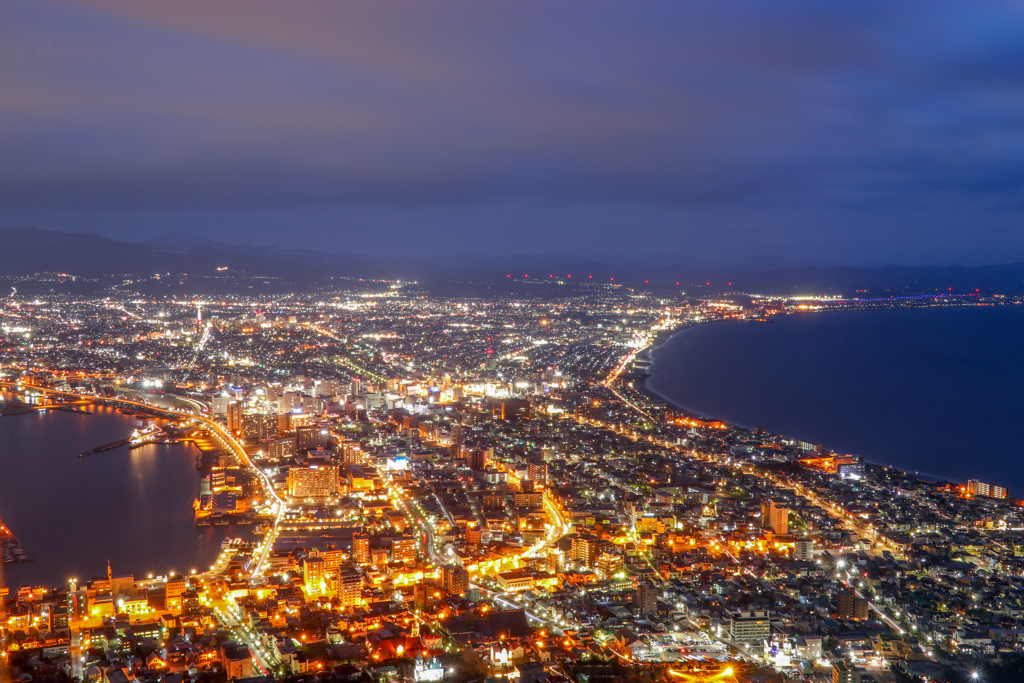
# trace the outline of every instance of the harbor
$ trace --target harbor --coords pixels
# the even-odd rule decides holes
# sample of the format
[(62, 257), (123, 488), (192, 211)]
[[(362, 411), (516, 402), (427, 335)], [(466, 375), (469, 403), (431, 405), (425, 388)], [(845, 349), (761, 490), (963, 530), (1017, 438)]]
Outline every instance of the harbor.
[(158, 419), (154, 420), (177, 441), (166, 445), (161, 437), (133, 448), (128, 444), (80, 459), (77, 454), (131, 436), (140, 426), (137, 416), (124, 414), (111, 405), (93, 404), (91, 414), (54, 410), (0, 420), (4, 446), (0, 451), (0, 518), (17, 536), (30, 562), (3, 564), (4, 574), (0, 582), (13, 589), (21, 585), (61, 584), (71, 577), (102, 575), (108, 559), (136, 575), (167, 572), (170, 567), (207, 567), (217, 558), (222, 540), (227, 536), (249, 538), (249, 527), (223, 525), (197, 526), (191, 504), (199, 490), (201, 472), (195, 467), (196, 455), (189, 432)]

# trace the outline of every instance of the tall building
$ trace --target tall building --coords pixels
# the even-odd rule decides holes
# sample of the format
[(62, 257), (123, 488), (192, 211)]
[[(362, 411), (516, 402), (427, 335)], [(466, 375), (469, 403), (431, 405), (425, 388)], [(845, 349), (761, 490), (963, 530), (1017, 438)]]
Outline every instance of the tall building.
[(242, 427), (242, 404), (236, 401), (228, 404), (226, 410), (228, 432), (233, 436), (240, 436)]
[(571, 553), (572, 559), (580, 561), (585, 567), (594, 567), (597, 557), (597, 550), (598, 542), (596, 538), (588, 536), (576, 535), (572, 537)]
[(832, 675), (832, 683), (861, 683), (862, 679), (860, 670), (845, 661), (841, 660), (833, 664)]
[(358, 569), (350, 565), (342, 565), (338, 571), (338, 596), (342, 606), (346, 607), (360, 605), (362, 594), (362, 576)]
[(391, 561), (397, 563), (404, 563), (411, 562), (417, 558), (417, 543), (414, 537), (404, 536), (406, 537), (394, 537), (391, 541)]
[(231, 401), (230, 397), (225, 392), (214, 396), (212, 399), (212, 414), (215, 416), (226, 416), (228, 407)]
[(326, 588), (326, 578), (325, 563), (322, 557), (308, 557), (303, 560), (302, 568), (303, 570), (303, 579), (306, 592), (310, 594), (320, 594), (324, 592)]
[(741, 610), (730, 614), (729, 625), (729, 638), (735, 642), (756, 643), (761, 643), (770, 637), (770, 612), (766, 610)]
[(657, 588), (651, 581), (643, 581), (638, 586), (635, 595), (635, 602), (641, 617), (654, 616), (657, 612)]
[(354, 464), (362, 461), (361, 444), (357, 441), (344, 441), (341, 445), (342, 459), (344, 464)]
[(794, 558), (798, 560), (807, 561), (813, 561), (814, 557), (815, 545), (813, 541), (805, 539), (797, 540), (794, 546)]
[(788, 534), (788, 519), (789, 509), (771, 500), (762, 503), (761, 512), (762, 521), (761, 519), (762, 528), (769, 529), (774, 533), (778, 535), (784, 535)]
[(496, 418), (503, 421), (516, 421), (528, 419), (530, 415), (530, 405), (529, 401), (521, 399), (509, 399), (511, 400), (496, 401), (492, 403), (492, 417)]
[(295, 439), (296, 444), (295, 451), (298, 454), (304, 454), (308, 451), (320, 448), (329, 449), (331, 445), (331, 440), (330, 431), (326, 428), (315, 425), (297, 427)]
[(548, 478), (548, 465), (544, 463), (531, 462), (528, 467), (528, 478), (532, 481), (543, 483), (546, 483)]
[(488, 461), (487, 451), (480, 449), (468, 449), (464, 451), (464, 458), (468, 467), (475, 471), (480, 471), (486, 468)]
[(353, 535), (352, 550), (352, 558), (357, 564), (364, 565), (369, 564), (371, 559), (370, 550), (370, 539), (368, 535), (364, 533), (356, 533)]
[(464, 596), (469, 587), (469, 573), (460, 565), (447, 565), (444, 567), (443, 580), (443, 587), (446, 592), (454, 596)]
[(287, 492), (290, 497), (297, 499), (309, 499), (320, 500), (336, 498), (340, 495), (340, 481), (339, 468), (335, 466), (313, 466), (309, 467), (291, 467), (288, 472), (287, 479)]
[(266, 445), (267, 456), (278, 460), (290, 457), (295, 455), (294, 446), (294, 439), (287, 437), (282, 437), (270, 440)]
[(249, 444), (256, 444), (263, 440), (277, 437), (278, 433), (278, 418), (276, 415), (254, 414), (243, 414), (241, 420), (241, 434), (245, 442)]
[(596, 563), (597, 568), (603, 578), (607, 579), (624, 570), (624, 556), (616, 549), (609, 548), (600, 550)]
[(838, 618), (846, 620), (866, 620), (869, 615), (869, 606), (867, 600), (859, 597), (852, 591), (844, 591), (838, 594)]
[(1007, 489), (1001, 486), (986, 483), (976, 480), (968, 480), (968, 493), (973, 496), (986, 497), (996, 499), (1005, 499), (1009, 496)]

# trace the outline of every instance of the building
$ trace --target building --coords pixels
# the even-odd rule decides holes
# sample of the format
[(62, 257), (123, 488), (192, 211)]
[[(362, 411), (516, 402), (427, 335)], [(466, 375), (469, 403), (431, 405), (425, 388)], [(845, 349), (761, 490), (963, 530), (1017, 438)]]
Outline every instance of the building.
[(832, 674), (832, 683), (861, 683), (861, 673), (852, 665), (844, 661), (840, 660), (833, 665)]
[(216, 395), (212, 398), (212, 409), (211, 411), (214, 416), (227, 416), (228, 405), (232, 402), (229, 396), (225, 391), (220, 394)]
[(740, 610), (729, 615), (729, 638), (735, 642), (754, 643), (761, 643), (770, 637), (771, 630), (770, 625), (770, 612), (766, 610)]
[(513, 592), (529, 590), (533, 589), (535, 585), (533, 574), (521, 569), (498, 573), (495, 578), (502, 590), (508, 592)]
[(657, 588), (652, 582), (644, 581), (638, 585), (635, 595), (635, 603), (637, 606), (640, 617), (649, 617), (657, 614)]
[(326, 590), (326, 564), (322, 557), (308, 557), (303, 560), (302, 567), (305, 590), (309, 594), (323, 594)]
[(542, 500), (543, 494), (539, 493), (514, 493), (514, 504), (516, 508), (538, 508), (542, 506)]
[(622, 553), (618, 549), (606, 548), (600, 551), (597, 558), (596, 566), (602, 577), (607, 579), (624, 570), (624, 558)]
[(338, 597), (343, 607), (357, 606), (361, 603), (362, 593), (362, 577), (358, 569), (350, 565), (342, 565), (338, 571)]
[(852, 591), (844, 591), (838, 594), (838, 608), (837, 612), (840, 619), (851, 620), (868, 620), (869, 612), (868, 600), (859, 597)]
[(796, 541), (794, 548), (794, 559), (805, 561), (814, 561), (814, 556), (815, 546), (814, 541), (803, 539)]
[(584, 566), (594, 568), (597, 559), (598, 547), (598, 540), (594, 537), (579, 535), (572, 536), (571, 547), (571, 559), (579, 561)]
[(996, 499), (1005, 499), (1009, 496), (1007, 489), (1001, 486), (985, 483), (978, 480), (969, 480), (967, 490), (970, 495), (977, 497), (986, 497)]
[(266, 453), (267, 457), (277, 460), (284, 459), (295, 455), (294, 447), (295, 443), (294, 438), (286, 437), (270, 439), (266, 445)]
[(544, 463), (531, 462), (528, 467), (528, 479), (535, 482), (546, 483), (548, 478), (548, 465)]
[(295, 447), (295, 453), (303, 454), (309, 451), (315, 451), (319, 448), (330, 449), (331, 445), (331, 436), (329, 429), (315, 425), (296, 426)]
[(460, 457), (465, 461), (465, 465), (470, 469), (476, 471), (481, 471), (486, 469), (489, 460), (487, 451), (482, 449), (464, 448), (460, 450)]
[(251, 653), (246, 645), (227, 640), (221, 647), (221, 662), (227, 680), (252, 677), (254, 673), (253, 658)]
[(464, 596), (469, 587), (469, 573), (460, 565), (446, 565), (443, 570), (443, 587), (446, 592), (454, 596)]
[(323, 573), (325, 578), (335, 576), (339, 567), (349, 559), (349, 554), (343, 550), (330, 546), (327, 550), (322, 550), (315, 548), (310, 549), (310, 557), (319, 557), (323, 562)]
[(395, 563), (406, 563), (414, 561), (417, 556), (417, 543), (415, 538), (407, 536), (397, 537), (391, 539), (391, 561)]
[(369, 564), (371, 560), (370, 549), (370, 539), (368, 535), (364, 533), (356, 533), (353, 535), (352, 550), (352, 558), (357, 564), (364, 565)]
[(761, 525), (763, 529), (769, 529), (774, 533), (778, 535), (784, 535), (788, 534), (788, 519), (789, 509), (771, 500), (762, 503), (761, 516)]
[(242, 404), (236, 401), (228, 404), (226, 408), (227, 428), (229, 433), (233, 436), (240, 436), (242, 427)]
[(417, 656), (414, 667), (413, 679), (415, 683), (430, 683), (443, 680), (445, 676), (445, 667), (435, 656), (426, 661), (422, 657), (422, 651)]
[(521, 399), (512, 399), (492, 402), (492, 417), (504, 421), (516, 421), (528, 419), (530, 415), (530, 405), (529, 401)]
[(300, 499), (325, 500), (338, 497), (340, 493), (340, 481), (339, 468), (335, 466), (312, 466), (310, 467), (293, 467), (289, 469), (287, 477), (287, 491), (289, 498)]
[(278, 436), (278, 418), (276, 415), (254, 414), (243, 414), (241, 420), (241, 435), (246, 444), (256, 444), (266, 439), (275, 438)]

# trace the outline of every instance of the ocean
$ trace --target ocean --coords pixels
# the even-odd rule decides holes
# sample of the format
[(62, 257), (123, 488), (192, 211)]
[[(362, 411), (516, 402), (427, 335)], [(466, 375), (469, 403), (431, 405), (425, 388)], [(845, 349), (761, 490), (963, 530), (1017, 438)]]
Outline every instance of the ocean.
[(682, 330), (653, 352), (647, 387), (675, 405), (698, 414), (820, 444), (836, 452), (862, 456), (869, 462), (889, 465), (932, 478), (963, 482), (974, 478), (1008, 487), (1012, 495), (1024, 495), (1024, 305), (925, 308), (795, 314), (773, 318), (769, 323), (721, 321)]

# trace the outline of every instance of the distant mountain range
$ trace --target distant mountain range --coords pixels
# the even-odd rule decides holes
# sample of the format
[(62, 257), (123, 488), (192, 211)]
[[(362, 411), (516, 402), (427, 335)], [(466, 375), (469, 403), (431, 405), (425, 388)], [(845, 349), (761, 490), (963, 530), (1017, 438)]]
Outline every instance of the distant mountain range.
[(803, 264), (767, 264), (742, 261), (732, 265), (675, 263), (663, 256), (645, 262), (634, 258), (591, 260), (560, 254), (434, 258), (415, 261), (308, 250), (226, 244), (189, 232), (168, 233), (140, 243), (115, 240), (92, 233), (70, 233), (32, 228), (0, 228), (0, 275), (28, 275), (44, 272), (66, 273), (90, 278), (123, 273), (149, 277), (157, 273), (228, 277), (240, 275), (274, 277), (298, 287), (331, 276), (414, 279), (428, 283), (449, 283), (446, 290), (460, 282), (492, 282), (506, 287), (523, 280), (557, 278), (571, 272), (576, 282), (594, 279), (665, 291), (735, 291), (798, 294), (853, 294), (862, 289), (867, 296), (927, 292), (993, 292), (1011, 294), (1024, 293), (1024, 263), (977, 266), (889, 266), (867, 267)]

